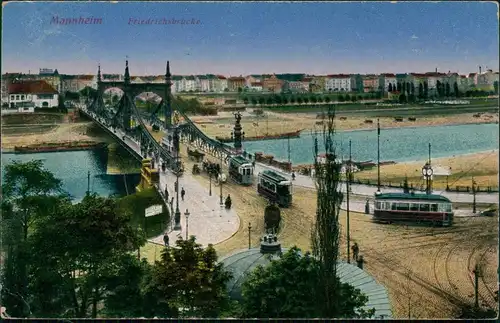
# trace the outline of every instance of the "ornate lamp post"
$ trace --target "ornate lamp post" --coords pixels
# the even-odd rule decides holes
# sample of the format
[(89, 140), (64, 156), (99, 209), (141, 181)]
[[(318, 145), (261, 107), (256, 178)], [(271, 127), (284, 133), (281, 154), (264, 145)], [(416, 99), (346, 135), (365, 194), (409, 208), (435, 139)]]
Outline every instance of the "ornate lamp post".
[(222, 177), (223, 170), (222, 172), (223, 160), (223, 155), (222, 153), (223, 143), (224, 142), (220, 141), (221, 148), (220, 155), (220, 172), (221, 172), (219, 176), (220, 176), (219, 184), (220, 188), (220, 206), (222, 207), (224, 206), (223, 199), (223, 198), (222, 184), (223, 186)]
[(174, 130), (174, 139), (173, 137), (174, 148), (176, 152), (176, 165), (175, 169), (176, 173), (176, 209), (174, 219), (175, 217), (175, 223), (174, 230), (181, 230), (181, 226), (180, 221), (181, 213), (179, 209), (179, 173), (180, 169), (179, 154), (179, 138), (178, 127), (175, 127)]
[(184, 214), (186, 217), (186, 240), (188, 240), (188, 221), (190, 214), (187, 208)]

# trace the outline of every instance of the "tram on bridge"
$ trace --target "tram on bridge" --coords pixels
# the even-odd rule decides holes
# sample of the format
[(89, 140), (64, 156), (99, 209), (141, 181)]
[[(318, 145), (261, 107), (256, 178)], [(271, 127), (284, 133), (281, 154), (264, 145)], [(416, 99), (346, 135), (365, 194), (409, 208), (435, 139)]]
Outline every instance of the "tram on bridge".
[(244, 185), (252, 185), (253, 181), (254, 166), (249, 160), (240, 155), (234, 156), (229, 159), (229, 175), (232, 180), (239, 184)]
[(264, 170), (258, 174), (257, 192), (266, 198), (270, 201), (277, 204), (282, 207), (290, 207), (292, 200), (292, 183), (288, 180), (279, 174), (273, 171), (268, 170)]
[(454, 216), (452, 206), (452, 202), (447, 198), (440, 195), (432, 194), (398, 193), (382, 193), (375, 194), (374, 213), (373, 220), (381, 222), (400, 222), (427, 223), (435, 225), (448, 226), (452, 225)]

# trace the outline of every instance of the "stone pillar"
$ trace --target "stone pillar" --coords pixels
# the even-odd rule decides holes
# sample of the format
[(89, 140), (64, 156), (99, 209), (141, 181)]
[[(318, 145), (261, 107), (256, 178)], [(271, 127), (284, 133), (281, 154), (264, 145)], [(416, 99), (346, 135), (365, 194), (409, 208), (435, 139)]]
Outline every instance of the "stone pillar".
[(236, 120), (233, 132), (234, 146), (235, 149), (237, 150), (241, 150), (242, 146), (242, 127), (240, 122), (241, 120), (241, 114), (238, 112), (234, 114)]

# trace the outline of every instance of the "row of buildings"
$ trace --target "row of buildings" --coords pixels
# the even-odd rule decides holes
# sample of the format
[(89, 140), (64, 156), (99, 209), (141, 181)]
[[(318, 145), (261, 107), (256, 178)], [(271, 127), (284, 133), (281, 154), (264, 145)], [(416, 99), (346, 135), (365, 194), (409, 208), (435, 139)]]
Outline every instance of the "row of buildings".
[[(479, 67), (479, 72), (466, 75), (451, 72), (445, 73), (438, 72), (418, 73), (366, 75), (354, 74), (315, 75), (299, 74), (275, 74), (228, 77), (213, 74), (184, 76), (176, 75), (172, 76), (172, 93), (194, 92), (217, 93), (242, 91), (249, 92), (293, 93), (308, 92), (320, 93), (341, 92), (388, 92), (399, 88), (398, 84), (409, 83), (414, 85), (418, 89), (421, 84), (425, 84), (431, 94), (435, 91), (438, 83), (449, 84), (453, 87), (456, 82), (460, 91), (464, 92), (475, 88), (489, 91), (493, 90), (495, 82), (499, 80), (499, 73), (491, 70), (482, 71)], [(41, 69), (38, 74), (9, 73), (2, 75), (2, 104), (16, 102), (17, 95), (22, 95), (26, 93), (15, 93), (11, 91), (19, 91), (20, 87), (11, 86), (12, 84), (30, 81), (43, 81), (50, 85), (56, 93), (78, 92), (87, 87), (97, 88), (97, 77), (93, 75), (69, 75), (59, 74), (57, 70)], [(156, 76), (131, 76), (131, 83), (165, 83), (164, 74)], [(102, 74), (103, 81), (123, 81), (123, 75), (117, 74)]]

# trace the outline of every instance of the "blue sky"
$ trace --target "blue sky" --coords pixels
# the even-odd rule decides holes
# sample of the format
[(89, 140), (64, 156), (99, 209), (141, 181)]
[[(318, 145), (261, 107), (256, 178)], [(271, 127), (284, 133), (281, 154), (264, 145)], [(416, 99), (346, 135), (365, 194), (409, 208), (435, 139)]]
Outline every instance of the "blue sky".
[[(46, 3), (13, 3), (3, 5), (2, 72), (33, 72), (42, 67), (58, 69), (61, 74), (94, 73), (99, 62), (104, 73), (123, 73), (126, 55), (133, 75), (160, 74), (164, 72), (166, 60), (170, 60), (173, 74), (192, 74), (215, 73), (227, 75), (292, 72), (323, 74), (347, 73), (422, 72), (433, 70), (438, 67), (440, 71), (456, 71), (466, 73), (477, 71), (479, 65), (497, 70), (499, 62), (498, 6), (492, 2), (420, 2), (400, 3), (378, 2), (326, 3), (147, 3), (143, 2), (117, 3), (94, 2)], [(195, 19), (200, 21), (200, 25), (130, 25), (129, 19)], [(59, 25), (51, 22), (54, 16), (61, 18), (102, 17), (102, 24), (88, 25)]]

